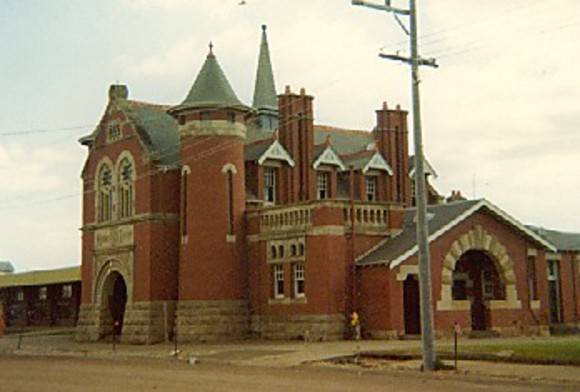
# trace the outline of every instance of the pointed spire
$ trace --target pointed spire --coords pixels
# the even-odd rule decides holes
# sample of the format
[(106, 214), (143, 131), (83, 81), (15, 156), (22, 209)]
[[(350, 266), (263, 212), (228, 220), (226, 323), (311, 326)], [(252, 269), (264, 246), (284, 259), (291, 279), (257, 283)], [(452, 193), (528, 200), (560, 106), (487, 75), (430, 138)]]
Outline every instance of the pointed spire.
[(213, 51), (213, 45), (210, 41), (209, 46), (209, 52), (205, 61), (196, 79), (187, 96), (180, 106), (243, 106), (236, 95), (219, 64)]
[(274, 80), (266, 31), (266, 25), (262, 25), (262, 35), (256, 79), (253, 100), (253, 107), (257, 109), (264, 109), (277, 110), (277, 97)]

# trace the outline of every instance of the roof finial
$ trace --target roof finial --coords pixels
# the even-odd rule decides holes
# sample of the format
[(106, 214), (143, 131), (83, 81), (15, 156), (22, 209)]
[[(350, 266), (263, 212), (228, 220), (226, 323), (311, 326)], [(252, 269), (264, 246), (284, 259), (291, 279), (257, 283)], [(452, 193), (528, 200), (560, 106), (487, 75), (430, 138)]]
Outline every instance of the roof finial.
[(263, 32), (266, 32), (267, 26), (268, 25), (264, 24), (261, 26)]
[(325, 146), (327, 147), (331, 146), (331, 137), (329, 133), (326, 137), (325, 142)]
[(213, 48), (214, 45), (213, 45), (212, 41), (210, 41), (209, 46), (209, 52), (208, 57), (214, 57)]

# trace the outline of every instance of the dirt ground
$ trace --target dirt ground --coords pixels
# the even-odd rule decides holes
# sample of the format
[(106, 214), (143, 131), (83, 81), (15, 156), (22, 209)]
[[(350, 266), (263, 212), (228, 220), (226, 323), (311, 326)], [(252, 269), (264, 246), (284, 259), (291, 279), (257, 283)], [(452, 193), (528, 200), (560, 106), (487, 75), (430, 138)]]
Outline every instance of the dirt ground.
[(56, 357), (37, 357), (2, 355), (0, 359), (0, 390), (4, 392), (49, 391), (71, 392), (86, 391), (247, 391), (366, 391), (464, 391), (550, 391), (575, 390), (564, 385), (553, 385), (479, 379), (468, 379), (418, 375), (417, 373), (389, 373), (373, 371), (363, 371), (303, 366), (286, 369), (209, 363), (189, 364), (185, 361), (173, 360), (156, 360), (140, 358), (122, 359), (95, 359)]

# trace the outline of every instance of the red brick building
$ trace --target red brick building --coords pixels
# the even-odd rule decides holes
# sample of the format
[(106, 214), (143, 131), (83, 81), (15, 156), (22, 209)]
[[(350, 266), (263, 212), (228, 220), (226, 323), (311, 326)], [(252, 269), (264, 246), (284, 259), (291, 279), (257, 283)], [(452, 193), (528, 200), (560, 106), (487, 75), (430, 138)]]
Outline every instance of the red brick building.
[[(77, 338), (95, 340), (117, 330), (127, 342), (150, 343), (177, 336), (182, 342), (244, 337), (338, 339), (348, 334), (347, 315), (358, 309), (365, 336), (395, 336), (418, 333), (418, 304), (410, 158), (408, 154), (407, 111), (384, 104), (375, 112), (376, 124), (371, 131), (343, 129), (314, 124), (313, 97), (304, 91), (276, 93), (266, 34), (264, 28), (252, 107), (239, 101), (211, 49), (194, 83), (181, 104), (166, 106), (131, 100), (125, 85), (111, 85), (108, 103), (97, 129), (80, 142), (89, 149), (83, 172), (82, 300)], [(544, 331), (553, 322), (578, 323), (579, 282), (577, 249), (560, 253), (554, 244), (488, 202), (479, 199), (432, 206), (431, 233), (436, 326), (442, 334), (457, 320), (467, 329), (515, 333)], [(555, 278), (545, 274), (554, 259), (561, 269)], [(432, 189), (430, 201), (436, 204), (442, 200)], [(559, 279), (556, 289), (550, 286), (551, 279)], [(551, 319), (552, 302), (557, 309)]]

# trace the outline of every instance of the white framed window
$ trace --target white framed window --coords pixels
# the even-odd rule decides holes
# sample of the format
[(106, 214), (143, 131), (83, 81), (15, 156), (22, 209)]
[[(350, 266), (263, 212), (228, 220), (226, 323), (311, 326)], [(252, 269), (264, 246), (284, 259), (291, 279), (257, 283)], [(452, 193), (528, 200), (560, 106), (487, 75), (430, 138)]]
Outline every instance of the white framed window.
[(134, 167), (132, 163), (128, 158), (124, 158), (119, 165), (118, 182), (118, 196), (119, 218), (125, 218), (133, 215), (134, 180)]
[(303, 263), (297, 263), (293, 265), (294, 295), (297, 298), (305, 296), (305, 269)]
[(23, 289), (18, 289), (17, 293), (16, 294), (16, 300), (19, 301), (24, 301), (24, 293)]
[(277, 173), (276, 168), (268, 167), (264, 167), (264, 199), (265, 201), (273, 204), (276, 203), (276, 193)]
[(46, 300), (47, 298), (47, 287), (45, 286), (41, 287), (40, 286), (38, 293), (38, 299), (42, 301)]
[(375, 176), (366, 176), (365, 179), (366, 201), (375, 201), (377, 200), (376, 189), (376, 185), (377, 177)]
[(281, 264), (274, 264), (273, 267), (274, 294), (275, 299), (276, 298), (283, 298), (284, 296), (284, 274), (283, 265)]
[(72, 285), (68, 284), (63, 286), (62, 285), (61, 297), (64, 299), (70, 299), (72, 296)]
[(327, 172), (318, 172), (317, 175), (317, 199), (321, 200), (322, 199), (326, 199), (330, 197), (329, 192), (329, 173)]
[(487, 270), (483, 270), (485, 271), (482, 271), (482, 290), (483, 298), (486, 299), (493, 299), (494, 297), (494, 284), (493, 275), (492, 271)]

